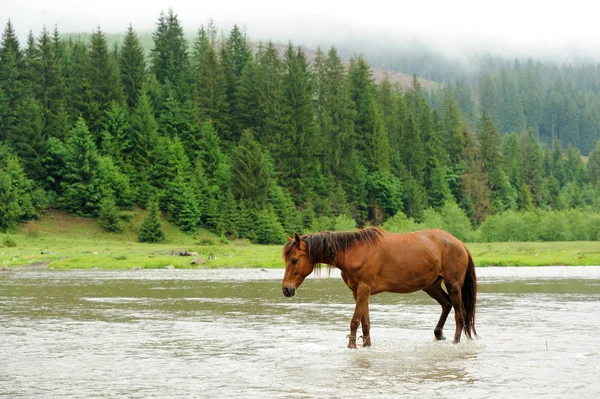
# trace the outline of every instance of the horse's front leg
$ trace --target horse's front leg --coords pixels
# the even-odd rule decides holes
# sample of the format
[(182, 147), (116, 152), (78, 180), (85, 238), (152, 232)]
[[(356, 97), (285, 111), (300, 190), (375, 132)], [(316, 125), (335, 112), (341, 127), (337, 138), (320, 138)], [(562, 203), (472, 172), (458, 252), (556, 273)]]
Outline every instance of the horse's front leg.
[[(361, 323), (363, 335), (362, 337), (363, 339), (363, 346), (366, 347), (371, 346), (370, 333), (370, 326), (369, 311), (368, 304), (364, 313), (361, 318)], [(352, 291), (355, 301), (355, 303), (357, 299), (357, 295), (356, 291)]]
[[(351, 321), (350, 326), (350, 331), (348, 348), (356, 349), (356, 335), (358, 327), (366, 314), (366, 329), (367, 337), (369, 332), (368, 311), (368, 298), (370, 294), (369, 288), (365, 286), (361, 286), (356, 290), (355, 294), (356, 302), (354, 314)], [(365, 337), (365, 325), (363, 325), (363, 334)], [(368, 341), (370, 345), (370, 340), (368, 340)]]

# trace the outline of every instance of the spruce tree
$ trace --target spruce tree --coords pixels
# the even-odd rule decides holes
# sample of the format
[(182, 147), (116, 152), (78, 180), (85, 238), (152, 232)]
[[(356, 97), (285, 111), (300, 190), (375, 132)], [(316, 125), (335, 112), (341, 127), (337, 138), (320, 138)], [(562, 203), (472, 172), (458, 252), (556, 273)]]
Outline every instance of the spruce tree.
[(188, 45), (182, 27), (177, 16), (171, 8), (167, 13), (161, 12), (156, 29), (153, 33), (154, 47), (151, 51), (151, 71), (155, 74), (158, 81), (161, 85), (171, 84), (175, 91), (175, 98), (179, 101), (183, 102), (189, 98), (189, 91), (187, 86), (188, 80), (189, 69)]
[(255, 206), (260, 207), (264, 205), (267, 198), (268, 190), (270, 184), (268, 171), (264, 156), (259, 144), (255, 141), (251, 132), (247, 130), (242, 133), (240, 141), (234, 152), (232, 160), (231, 179), (231, 186), (233, 193), (237, 199), (244, 200)]
[(91, 112), (87, 119), (90, 130), (94, 135), (97, 144), (101, 143), (101, 133), (106, 111), (110, 109), (112, 103), (124, 104), (123, 89), (120, 79), (117, 61), (110, 53), (108, 46), (106, 35), (99, 28), (91, 34), (88, 71), (92, 104)]
[(165, 240), (164, 234), (162, 228), (158, 203), (156, 200), (150, 200), (147, 209), (148, 209), (148, 213), (144, 219), (142, 224), (138, 232), (138, 241), (149, 243), (159, 243)]
[(481, 117), (479, 138), (482, 161), (482, 169), (487, 175), (489, 179), (490, 188), (492, 192), (492, 203), (491, 210), (494, 212), (499, 212), (515, 206), (514, 190), (510, 185), (509, 179), (504, 172), (504, 159), (500, 150), (500, 137), (494, 123), (484, 110)]
[(87, 125), (83, 119), (79, 119), (72, 130), (67, 140), (65, 158), (65, 168), (63, 180), (61, 184), (62, 195), (61, 200), (62, 205), (73, 214), (84, 216), (95, 216), (98, 211), (99, 203), (102, 198), (100, 190), (101, 181), (98, 174), (100, 158), (92, 136), (88, 129)]
[(63, 79), (59, 59), (55, 52), (55, 46), (48, 30), (44, 28), (38, 40), (38, 52), (39, 58), (32, 67), (35, 69), (33, 75), (35, 78), (31, 83), (32, 90), (34, 97), (38, 102), (42, 109), (43, 137), (53, 137), (63, 138), (67, 131), (67, 119), (65, 99), (66, 90)]
[(134, 110), (142, 88), (146, 80), (146, 74), (145, 57), (139, 37), (131, 25), (129, 25), (120, 53), (119, 62), (120, 76), (126, 103), (130, 111)]
[(202, 123), (207, 120), (211, 120), (217, 131), (224, 137), (231, 141), (228, 130), (227, 111), (228, 106), (227, 101), (225, 76), (215, 49), (213, 46), (208, 46), (204, 51), (199, 68), (196, 87), (194, 95), (194, 103), (196, 110), (197, 120)]
[(111, 195), (101, 200), (99, 208), (98, 221), (99, 225), (105, 229), (110, 232), (119, 233), (123, 231), (123, 228), (120, 222), (119, 217), (119, 211), (114, 199)]

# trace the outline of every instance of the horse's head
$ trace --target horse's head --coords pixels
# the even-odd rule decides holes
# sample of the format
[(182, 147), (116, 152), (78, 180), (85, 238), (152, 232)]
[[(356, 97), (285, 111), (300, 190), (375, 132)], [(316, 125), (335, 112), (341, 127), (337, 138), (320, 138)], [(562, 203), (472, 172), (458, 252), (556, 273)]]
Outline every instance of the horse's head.
[(282, 285), (283, 294), (287, 297), (291, 297), (295, 295), (295, 291), (302, 283), (306, 277), (312, 273), (314, 265), (308, 256), (306, 242), (301, 239), (299, 235), (296, 232), (294, 240), (288, 236), (288, 242), (285, 246), (283, 251), (286, 267)]

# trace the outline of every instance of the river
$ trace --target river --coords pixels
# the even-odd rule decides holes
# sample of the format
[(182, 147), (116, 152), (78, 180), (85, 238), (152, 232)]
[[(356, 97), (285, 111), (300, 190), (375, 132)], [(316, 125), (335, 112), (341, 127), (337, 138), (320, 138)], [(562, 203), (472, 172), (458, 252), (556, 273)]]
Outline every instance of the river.
[[(0, 398), (267, 398), (518, 397), (598, 398), (600, 389), (600, 267), (575, 267), (497, 268), (477, 268), (479, 287), (476, 327), (481, 339), (453, 344), (451, 340), (435, 342), (432, 333), (442, 308), (425, 294), (380, 294), (370, 298), (372, 348), (346, 349), (353, 299), (337, 273), (308, 278), (293, 298), (284, 298), (280, 290), (283, 270), (235, 269), (86, 271), (16, 270), (0, 273)], [(446, 336), (453, 336), (454, 320), (452, 312), (445, 327)]]

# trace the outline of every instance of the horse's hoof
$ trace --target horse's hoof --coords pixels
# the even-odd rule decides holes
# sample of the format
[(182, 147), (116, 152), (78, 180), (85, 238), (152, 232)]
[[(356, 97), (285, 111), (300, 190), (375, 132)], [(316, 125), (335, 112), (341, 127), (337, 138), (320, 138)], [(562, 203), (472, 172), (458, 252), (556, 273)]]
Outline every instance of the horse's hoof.
[(435, 338), (437, 341), (441, 341), (446, 340), (446, 337), (441, 333), (435, 333)]
[(364, 343), (363, 342), (363, 347), (369, 347), (371, 346), (371, 342), (369, 341)]
[(347, 348), (352, 349), (357, 349), (357, 346), (355, 342), (353, 343), (349, 343), (347, 347)]
[(456, 344), (460, 343), (460, 339), (456, 340), (456, 339), (452, 342), (455, 344)]

